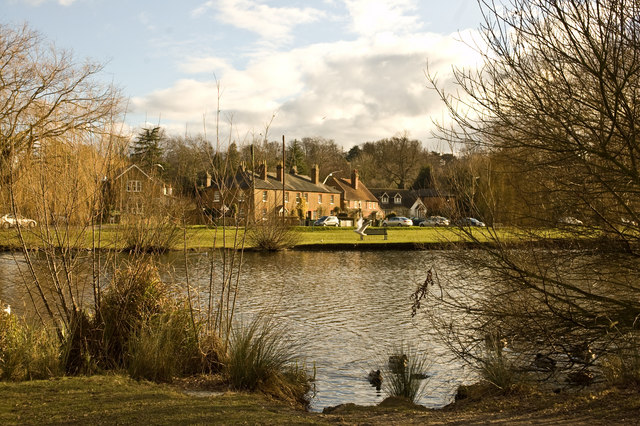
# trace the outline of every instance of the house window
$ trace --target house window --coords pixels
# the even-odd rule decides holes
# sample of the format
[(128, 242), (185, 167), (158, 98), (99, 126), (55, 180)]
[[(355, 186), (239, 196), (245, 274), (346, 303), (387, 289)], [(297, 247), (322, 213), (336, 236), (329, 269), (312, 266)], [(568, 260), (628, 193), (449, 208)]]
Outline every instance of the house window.
[(318, 204), (322, 204), (322, 194), (318, 194)]
[(265, 202), (266, 202), (268, 197), (268, 193), (267, 191), (263, 191), (262, 201)]
[(301, 193), (296, 193), (296, 203), (300, 203), (301, 199)]
[(334, 204), (334, 195), (330, 195), (330, 204)]
[(285, 192), (285, 202), (287, 202), (288, 204), (289, 200), (289, 193), (287, 192)]
[(381, 197), (381, 201), (383, 204), (387, 204), (389, 202), (389, 198), (387, 194), (385, 194)]
[(142, 190), (142, 182), (138, 180), (128, 180), (127, 183), (127, 187), (126, 191), (129, 192), (141, 192)]
[(394, 203), (397, 204), (401, 204), (402, 200), (402, 196), (401, 198), (400, 194), (396, 194), (394, 198)]
[(218, 191), (214, 191), (214, 202), (219, 202), (220, 200), (220, 192)]
[(262, 209), (262, 216), (263, 218), (267, 216), (267, 209)]
[(309, 199), (309, 194), (307, 193), (305, 193), (304, 196), (305, 201), (308, 203)]
[(244, 202), (245, 200), (245, 195), (243, 191), (240, 191), (238, 194), (238, 201), (240, 202)]

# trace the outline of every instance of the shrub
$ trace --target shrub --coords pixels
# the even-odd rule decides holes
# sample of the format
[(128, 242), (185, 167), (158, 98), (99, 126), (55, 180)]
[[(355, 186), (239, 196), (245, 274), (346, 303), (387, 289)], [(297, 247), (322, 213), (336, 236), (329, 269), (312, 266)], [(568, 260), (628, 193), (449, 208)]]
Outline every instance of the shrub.
[(105, 368), (124, 367), (129, 340), (134, 334), (138, 333), (143, 324), (154, 315), (162, 313), (168, 305), (168, 289), (161, 281), (157, 269), (150, 261), (138, 260), (116, 271), (113, 281), (105, 292), (96, 321), (102, 329), (102, 340)]
[(402, 345), (398, 348), (394, 349), (390, 355), (383, 373), (383, 387), (388, 396), (405, 398), (415, 403), (423, 394), (427, 379), (426, 371), (429, 366), (427, 357), (425, 353), (421, 353), (409, 346)]
[(146, 253), (153, 254), (161, 254), (171, 249), (179, 240), (181, 236), (180, 228), (168, 217), (161, 217), (159, 218), (141, 218), (130, 222), (124, 229), (124, 250), (136, 254), (142, 254)]
[(154, 381), (170, 382), (174, 377), (189, 373), (200, 373), (202, 369), (202, 358), (198, 345), (198, 341), (193, 328), (188, 309), (176, 307), (166, 312), (153, 316), (140, 327), (129, 340), (129, 348), (128, 371), (133, 378), (141, 378)]
[(232, 387), (236, 389), (253, 390), (258, 390), (283, 399), (300, 401), (305, 401), (305, 395), (309, 388), (309, 378), (304, 368), (300, 368), (296, 362), (297, 353), (297, 345), (286, 337), (282, 329), (278, 327), (272, 321), (259, 317), (247, 326), (240, 324), (232, 328), (225, 368), (225, 372)]
[(32, 326), (13, 315), (0, 311), (0, 378), (4, 380), (18, 381), (50, 378), (61, 374), (61, 366), (58, 340), (52, 332), (42, 327)]
[(263, 222), (254, 224), (247, 232), (247, 238), (250, 245), (265, 251), (276, 251), (288, 248), (294, 246), (298, 241), (297, 235), (288, 224), (283, 224), (281, 219), (275, 218), (271, 218)]

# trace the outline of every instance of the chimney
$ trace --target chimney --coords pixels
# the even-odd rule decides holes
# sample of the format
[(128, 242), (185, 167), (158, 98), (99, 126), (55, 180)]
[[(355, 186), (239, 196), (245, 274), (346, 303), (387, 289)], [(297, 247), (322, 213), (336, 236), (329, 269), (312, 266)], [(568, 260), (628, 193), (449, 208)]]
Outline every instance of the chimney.
[(244, 161), (243, 161), (239, 163), (237, 171), (239, 173), (244, 173), (246, 170), (246, 165)]
[(266, 181), (267, 179), (267, 165), (266, 161), (264, 161), (258, 166), (259, 174), (259, 178)]
[(351, 177), (351, 185), (353, 188), (353, 189), (357, 190), (359, 185), (359, 177), (357, 169), (353, 169)]
[(298, 174), (297, 167), (298, 166), (293, 165), (290, 170), (290, 174), (296, 175)]
[(314, 184), (318, 184), (319, 182), (319, 168), (317, 164), (314, 164), (311, 169), (311, 183)]
[(276, 168), (276, 179), (281, 182), (283, 181), (284, 175), (283, 177), (284, 168), (282, 164), (283, 163), (279, 163)]
[(212, 177), (210, 173), (208, 172), (206, 172), (206, 178), (205, 187), (211, 187), (212, 179)]

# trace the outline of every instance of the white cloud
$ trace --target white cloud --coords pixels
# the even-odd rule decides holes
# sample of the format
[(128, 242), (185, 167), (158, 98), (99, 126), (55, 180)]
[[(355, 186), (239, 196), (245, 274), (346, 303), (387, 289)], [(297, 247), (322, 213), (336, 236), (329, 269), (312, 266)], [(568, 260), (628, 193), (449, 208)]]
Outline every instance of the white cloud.
[[(244, 69), (237, 69), (219, 58), (205, 58), (188, 60), (183, 66), (193, 71), (215, 70), (222, 87), (221, 107), (225, 117), (233, 117), (234, 126), (246, 132), (261, 132), (273, 113), (277, 113), (270, 133), (275, 138), (284, 133), (288, 139), (309, 136), (321, 136), (334, 139), (337, 143), (347, 147), (369, 140), (377, 140), (407, 130), (415, 138), (426, 141), (433, 126), (431, 116), (440, 119), (443, 115), (443, 108), (434, 91), (427, 89), (427, 80), (424, 74), (428, 61), (430, 72), (437, 73), (441, 85), (451, 85), (451, 65), (472, 66), (478, 61), (472, 50), (458, 40), (458, 35), (446, 36), (424, 33), (397, 37), (390, 34), (347, 42), (317, 44), (289, 51), (255, 56)], [(169, 127), (173, 125), (183, 133), (186, 124), (197, 131), (201, 128), (203, 114), (216, 111), (217, 91), (214, 81), (180, 80), (172, 87), (132, 100), (133, 112), (155, 116), (170, 117), (174, 121), (162, 123)]]
[[(23, 2), (32, 6), (38, 6), (44, 3), (51, 1), (51, 0), (22, 0), (25, 1)], [(70, 6), (78, 0), (52, 0), (62, 6)]]
[(298, 25), (314, 22), (324, 16), (324, 12), (318, 9), (311, 8), (281, 7), (272, 7), (259, 0), (220, 0), (218, 1), (208, 1), (197, 8), (192, 12), (192, 16), (201, 16), (211, 10), (216, 10), (216, 17), (219, 21), (258, 34), (266, 41), (278, 44), (287, 42), (291, 40), (291, 32)]
[(419, 19), (414, 13), (417, 9), (415, 0), (344, 0), (348, 11), (352, 20), (352, 30), (358, 34), (370, 36), (380, 33), (389, 32), (399, 34), (406, 33), (417, 30), (421, 27)]

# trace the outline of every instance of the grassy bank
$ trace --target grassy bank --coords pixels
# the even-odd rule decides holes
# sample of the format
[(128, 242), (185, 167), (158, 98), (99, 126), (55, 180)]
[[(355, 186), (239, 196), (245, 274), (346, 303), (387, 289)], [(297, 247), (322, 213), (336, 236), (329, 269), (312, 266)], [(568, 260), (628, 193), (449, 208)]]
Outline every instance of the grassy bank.
[[(339, 228), (297, 227), (293, 229), (296, 235), (297, 247), (301, 248), (326, 245), (332, 248), (342, 245), (351, 247), (355, 246), (396, 245), (412, 245), (419, 246), (440, 245), (452, 242), (461, 242), (465, 240), (457, 228), (421, 228), (417, 227), (405, 228), (389, 228), (387, 239), (380, 235), (365, 236), (363, 240), (350, 228)], [(216, 247), (233, 247), (235, 241), (239, 244), (244, 236), (244, 228), (236, 229), (232, 227), (221, 228), (213, 228), (202, 226), (191, 226), (186, 229), (187, 250), (203, 250), (211, 248), (215, 242)], [(126, 229), (117, 225), (110, 225), (103, 228), (100, 237), (100, 247), (107, 249), (122, 249), (126, 243), (124, 236)], [(61, 237), (60, 241), (71, 240), (70, 246), (75, 248), (90, 249), (94, 246), (94, 236), (89, 230), (73, 229), (74, 234), (67, 239)], [(16, 229), (0, 230), (0, 248), (7, 250), (19, 248), (20, 244)], [(32, 230), (24, 230), (26, 244), (31, 248), (42, 247), (42, 240), (38, 235), (39, 229)], [(487, 230), (478, 229), (473, 231), (475, 236), (481, 241), (487, 240)], [(182, 231), (180, 237), (173, 242), (171, 248), (180, 251), (183, 247)], [(500, 236), (507, 239), (513, 238), (512, 230), (505, 228), (500, 231)], [(557, 233), (541, 231), (549, 236), (557, 236)], [(251, 248), (251, 244), (247, 241), (244, 247)]]
[(531, 393), (522, 395), (500, 396), (485, 395), (482, 399), (469, 398), (439, 410), (430, 410), (397, 400), (389, 400), (376, 407), (362, 407), (349, 404), (336, 408), (330, 414), (311, 413), (295, 409), (260, 394), (227, 392), (221, 389), (201, 388), (186, 390), (184, 386), (152, 384), (115, 375), (66, 378), (16, 383), (0, 383), (0, 424), (28, 424), (79, 423), (86, 424), (191, 424), (195, 423), (252, 424), (482, 424), (490, 423), (517, 424), (634, 424), (640, 411), (640, 399), (637, 392), (613, 389), (571, 394), (567, 393), (553, 394)]

